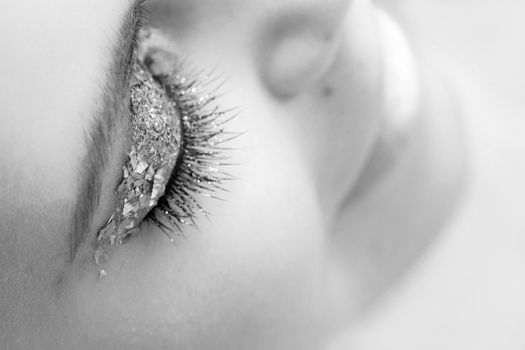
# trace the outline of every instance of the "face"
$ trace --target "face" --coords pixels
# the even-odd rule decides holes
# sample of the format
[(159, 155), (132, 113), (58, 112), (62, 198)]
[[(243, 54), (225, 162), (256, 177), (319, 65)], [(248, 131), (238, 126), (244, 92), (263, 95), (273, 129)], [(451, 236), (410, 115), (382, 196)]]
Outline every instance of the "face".
[[(130, 47), (120, 27), (134, 5), (129, 0), (68, 2), (10, 2), (0, 16), (3, 56), (0, 74), (0, 100), (2, 105), (0, 137), (2, 171), (0, 175), (0, 343), (17, 348), (74, 349), (235, 349), (314, 348), (351, 316), (361, 287), (338, 259), (331, 240), (340, 212), (377, 135), (381, 118), (380, 59), (371, 5), (366, 1), (225, 1), (153, 0), (144, 4), (147, 8), (145, 22), (161, 29), (173, 41), (191, 67), (225, 78), (216, 104), (222, 109), (240, 106), (240, 114), (227, 124), (226, 130), (246, 132), (228, 144), (228, 172), (236, 178), (224, 184), (227, 190), (216, 195), (224, 200), (203, 197), (198, 199), (211, 215), (196, 217), (198, 229), (183, 227), (172, 244), (156, 225), (143, 223), (127, 241), (116, 248), (104, 267), (108, 275), (99, 279), (90, 248), (100, 227), (115, 208), (114, 191), (120, 180), (127, 126), (125, 107), (108, 116), (116, 120), (104, 165), (86, 161), (89, 148), (86, 137), (104, 105), (102, 89), (115, 66), (115, 47)], [(70, 255), (71, 222), (82, 193), (82, 179), (98, 165), (102, 181), (88, 234), (73, 260)]]

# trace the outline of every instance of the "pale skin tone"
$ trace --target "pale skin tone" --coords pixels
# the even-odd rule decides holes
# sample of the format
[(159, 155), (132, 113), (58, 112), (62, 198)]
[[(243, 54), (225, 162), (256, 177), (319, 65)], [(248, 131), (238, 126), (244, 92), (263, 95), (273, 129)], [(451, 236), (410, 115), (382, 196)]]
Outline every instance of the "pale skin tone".
[[(149, 5), (150, 21), (165, 30), (199, 65), (228, 75), (222, 105), (242, 107), (243, 113), (229, 125), (232, 130), (247, 130), (247, 135), (234, 141), (233, 161), (240, 164), (231, 171), (240, 179), (231, 183), (224, 202), (205, 201), (214, 217), (200, 220), (200, 232), (190, 230), (173, 246), (156, 227), (144, 226), (140, 234), (118, 249), (107, 265), (108, 277), (97, 281), (96, 267), (82, 259), (67, 264), (67, 213), (75, 196), (84, 148), (82, 141), (97, 100), (97, 89), (109, 65), (108, 56), (120, 22), (131, 4), (127, 1), (96, 1), (34, 3), (29, 7), (14, 1), (0, 16), (1, 29), (12, 34), (2, 38), (3, 56), (0, 87), (2, 105), (0, 199), (1, 219), (0, 254), (0, 343), (16, 348), (83, 349), (209, 349), (316, 349), (350, 322), (403, 273), (438, 232), (457, 196), (461, 175), (461, 152), (452, 152), (457, 146), (456, 136), (448, 134), (447, 146), (438, 143), (454, 118), (435, 119), (441, 111), (452, 117), (455, 111), (443, 90), (422, 85), (428, 106), (403, 165), (356, 200), (348, 200), (346, 195), (356, 187), (363, 168), (372, 155), (389, 108), (383, 98), (382, 30), (377, 23), (376, 10), (368, 1), (290, 1), (286, 2), (206, 1), (152, 1)], [(105, 175), (104, 192), (110, 190), (120, 166), (114, 157)], [(390, 249), (377, 251), (370, 242), (388, 240)], [(411, 216), (429, 218), (413, 225)], [(94, 220), (101, 220), (106, 213), (98, 212)]]

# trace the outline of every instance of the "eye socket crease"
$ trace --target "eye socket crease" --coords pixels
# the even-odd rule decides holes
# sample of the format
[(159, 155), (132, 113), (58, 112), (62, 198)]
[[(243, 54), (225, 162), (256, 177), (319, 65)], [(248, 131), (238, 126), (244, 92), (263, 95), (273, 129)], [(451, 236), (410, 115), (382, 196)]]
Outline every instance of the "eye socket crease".
[(68, 261), (72, 263), (79, 249), (92, 229), (94, 216), (100, 204), (104, 170), (108, 165), (109, 153), (118, 136), (118, 125), (123, 124), (122, 120), (128, 117), (129, 94), (128, 87), (137, 43), (138, 33), (142, 22), (144, 11), (143, 4), (145, 0), (136, 0), (130, 7), (122, 21), (116, 41), (113, 47), (111, 64), (106, 74), (106, 80), (100, 91), (101, 101), (100, 108), (95, 109), (91, 118), (92, 122), (85, 132), (85, 138), (86, 152), (80, 164), (79, 175), (79, 185), (70, 221), (70, 228), (68, 234), (69, 248)]

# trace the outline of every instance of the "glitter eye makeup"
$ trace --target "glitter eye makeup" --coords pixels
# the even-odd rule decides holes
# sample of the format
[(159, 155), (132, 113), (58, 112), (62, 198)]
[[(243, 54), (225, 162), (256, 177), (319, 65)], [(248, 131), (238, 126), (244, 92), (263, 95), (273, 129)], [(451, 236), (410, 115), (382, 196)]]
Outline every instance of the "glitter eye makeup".
[[(223, 127), (229, 119), (229, 112), (220, 110), (215, 104), (215, 96), (204, 92), (207, 88), (206, 79), (197, 80), (192, 73), (186, 71), (172, 45), (159, 33), (152, 29), (143, 29), (140, 34), (130, 81), (129, 120), (128, 140), (129, 146), (125, 163), (122, 170), (122, 180), (116, 190), (116, 209), (97, 235), (94, 255), (95, 263), (100, 266), (109, 258), (110, 250), (120, 245), (137, 233), (142, 222), (146, 221), (158, 226), (173, 242), (173, 235), (181, 234), (184, 226), (197, 226), (196, 218), (200, 213), (207, 215), (207, 211), (200, 203), (200, 197), (216, 198), (215, 191), (223, 190), (222, 183), (233, 178), (221, 168), (228, 158), (221, 145), (241, 134), (224, 131)], [(105, 275), (105, 270), (101, 269), (100, 274)]]

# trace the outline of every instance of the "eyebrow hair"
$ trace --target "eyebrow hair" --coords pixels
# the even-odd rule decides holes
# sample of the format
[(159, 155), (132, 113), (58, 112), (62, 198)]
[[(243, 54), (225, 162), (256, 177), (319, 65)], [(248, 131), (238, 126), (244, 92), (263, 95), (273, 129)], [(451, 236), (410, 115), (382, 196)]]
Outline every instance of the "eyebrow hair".
[(108, 161), (109, 153), (116, 138), (118, 119), (122, 117), (122, 110), (127, 108), (128, 85), (134, 57), (134, 53), (137, 43), (137, 37), (143, 17), (143, 0), (135, 0), (129, 9), (120, 26), (117, 41), (113, 47), (111, 63), (106, 75), (106, 81), (101, 90), (101, 107), (94, 111), (91, 124), (85, 134), (86, 152), (80, 164), (79, 175), (80, 183), (73, 209), (68, 237), (69, 245), (69, 262), (73, 261), (79, 248), (85, 240), (92, 228), (92, 223), (95, 211), (98, 207), (101, 195), (102, 181), (102, 175)]

